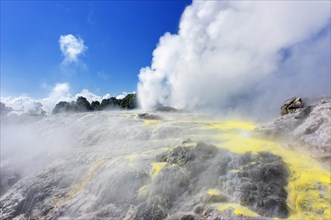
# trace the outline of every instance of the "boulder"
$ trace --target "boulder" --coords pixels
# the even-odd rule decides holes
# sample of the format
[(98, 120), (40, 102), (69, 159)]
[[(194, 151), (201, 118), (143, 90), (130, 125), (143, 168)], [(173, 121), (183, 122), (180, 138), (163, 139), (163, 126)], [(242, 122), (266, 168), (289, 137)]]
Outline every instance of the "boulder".
[(148, 120), (159, 120), (162, 118), (157, 115), (146, 113), (140, 113), (142, 114), (138, 114), (138, 118)]
[(284, 115), (296, 112), (302, 108), (304, 107), (304, 102), (303, 104), (302, 98), (298, 97), (292, 97), (284, 102), (281, 107), (281, 115)]

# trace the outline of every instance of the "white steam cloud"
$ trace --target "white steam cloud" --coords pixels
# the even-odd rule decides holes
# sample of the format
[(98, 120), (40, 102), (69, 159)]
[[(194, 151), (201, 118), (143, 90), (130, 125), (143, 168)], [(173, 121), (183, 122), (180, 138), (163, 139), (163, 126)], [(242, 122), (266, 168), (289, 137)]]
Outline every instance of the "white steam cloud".
[(194, 109), (215, 109), (230, 112), (247, 113), (262, 112), (273, 113), (278, 110), (280, 102), (292, 95), (318, 95), (330, 92), (330, 1), (205, 1), (195, 1), (186, 8), (181, 18), (178, 35), (167, 33), (162, 36), (157, 47), (153, 53), (152, 66), (141, 69), (139, 76), (138, 91), (139, 100), (142, 108), (149, 109), (158, 104), (169, 105), (177, 108)]
[(84, 45), (84, 41), (80, 38), (77, 38), (73, 35), (71, 34), (67, 34), (69, 35), (61, 35), (59, 41), (59, 43), (60, 49), (64, 57), (63, 64), (67, 64), (74, 63), (78, 62), (78, 56), (84, 53), (87, 49), (88, 48)]

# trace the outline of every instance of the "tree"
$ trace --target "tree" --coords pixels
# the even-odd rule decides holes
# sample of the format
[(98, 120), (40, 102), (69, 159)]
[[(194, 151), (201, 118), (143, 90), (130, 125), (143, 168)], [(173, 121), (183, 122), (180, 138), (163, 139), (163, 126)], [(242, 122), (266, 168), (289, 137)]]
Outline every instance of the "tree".
[(112, 97), (108, 99), (103, 99), (101, 103), (100, 108), (101, 110), (110, 109), (118, 108), (119, 106), (119, 101), (114, 97)]
[(57, 104), (56, 105), (52, 112), (54, 114), (60, 113), (63, 112), (67, 112), (71, 110), (71, 104), (67, 102), (63, 101), (62, 101)]
[(133, 109), (137, 107), (137, 101), (136, 94), (128, 94), (127, 96), (120, 100), (120, 107), (126, 109)]
[(79, 112), (93, 111), (91, 110), (93, 110), (90, 104), (85, 97), (80, 96), (80, 97), (77, 98), (76, 103), (75, 110)]
[(100, 103), (99, 101), (92, 101), (91, 106), (91, 107), (93, 111), (97, 111), (101, 110)]

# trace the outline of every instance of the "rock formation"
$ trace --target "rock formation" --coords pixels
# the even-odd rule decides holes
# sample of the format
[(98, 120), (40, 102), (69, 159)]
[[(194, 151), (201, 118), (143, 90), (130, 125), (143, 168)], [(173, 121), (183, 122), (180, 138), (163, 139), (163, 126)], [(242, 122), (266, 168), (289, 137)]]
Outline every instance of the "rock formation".
[(296, 97), (288, 100), (281, 106), (281, 114), (282, 116), (265, 125), (260, 127), (255, 131), (259, 134), (271, 138), (283, 139), (288, 145), (298, 149), (308, 151), (313, 157), (326, 162), (326, 164), (329, 164), (331, 160), (331, 97), (319, 97), (311, 99), (304, 99)]
[(293, 97), (285, 101), (281, 107), (281, 114), (282, 116), (287, 114), (294, 113), (297, 111), (300, 111), (304, 106), (304, 105), (301, 98), (299, 97)]
[[(223, 217), (234, 215), (218, 209), (213, 204), (223, 205), (221, 204), (235, 203), (249, 208), (264, 217), (288, 217), (288, 211), (286, 203), (287, 194), (285, 190), (287, 183), (287, 169), (281, 158), (266, 152), (262, 152), (256, 155), (249, 153), (241, 155), (203, 143), (198, 143), (193, 147), (178, 146), (156, 156), (153, 161), (154, 169), (150, 173), (148, 164), (140, 168), (134, 168), (128, 167), (124, 170), (112, 170), (107, 178), (106, 187), (102, 187), (102, 191), (96, 191), (99, 195), (94, 202), (96, 209), (84, 218), (129, 219), (152, 219), (156, 220), (169, 219), (210, 219), (211, 215), (225, 216)], [(37, 218), (41, 216), (47, 219), (53, 219), (63, 216), (74, 218), (79, 216), (74, 211), (77, 204), (70, 202), (78, 194), (77, 190), (84, 185), (78, 184), (69, 191), (72, 178), (68, 178), (73, 170), (86, 155), (78, 160), (71, 160), (65, 164), (46, 170), (34, 178), (27, 179), (16, 184), (10, 192), (1, 198), (2, 219), (25, 218)], [(101, 163), (97, 165), (101, 171), (105, 165)], [(90, 190), (95, 191), (97, 186), (90, 185)], [(122, 166), (124, 162), (118, 162)], [(68, 181), (63, 181), (64, 177)]]

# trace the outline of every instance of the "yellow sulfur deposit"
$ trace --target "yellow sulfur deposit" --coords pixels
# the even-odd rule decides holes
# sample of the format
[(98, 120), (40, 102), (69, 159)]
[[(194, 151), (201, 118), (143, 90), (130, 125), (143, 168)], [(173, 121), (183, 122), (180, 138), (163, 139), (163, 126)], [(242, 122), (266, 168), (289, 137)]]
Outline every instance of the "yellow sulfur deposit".
[(234, 214), (238, 215), (242, 215), (250, 217), (255, 217), (259, 216), (258, 214), (251, 210), (246, 207), (240, 205), (235, 203), (217, 203), (213, 205), (218, 211), (223, 211), (227, 209), (232, 208), (234, 213)]
[(136, 118), (139, 116), (137, 114), (133, 114), (125, 113), (126, 114), (121, 114), (122, 117), (129, 118)]
[(226, 130), (239, 129), (248, 130), (252, 130), (256, 128), (256, 126), (254, 123), (245, 121), (227, 121), (223, 122), (219, 122), (211, 123), (207, 126), (210, 128), (216, 129), (220, 129), (226, 131)]
[[(219, 142), (218, 146), (229, 150), (236, 153), (241, 153), (249, 152), (256, 153), (262, 151), (267, 151), (280, 156), (286, 164), (289, 170), (289, 182), (287, 187), (288, 195), (288, 206), (290, 209), (290, 214), (289, 219), (331, 219), (331, 183), (330, 172), (324, 168), (315, 160), (301, 152), (284, 148), (278, 143), (249, 136), (249, 131), (252, 131), (256, 126), (250, 122), (230, 121), (222, 123), (211, 123), (202, 129), (217, 129), (219, 132), (213, 137)], [(220, 207), (226, 209), (228, 205), (223, 205)], [(241, 209), (235, 209), (235, 212), (239, 213)]]
[(152, 170), (150, 174), (152, 178), (158, 176), (159, 173), (161, 169), (162, 169), (168, 164), (165, 162), (155, 162), (153, 163), (152, 164)]
[(160, 122), (160, 120), (143, 120), (143, 125), (145, 126), (159, 124)]
[(217, 189), (213, 188), (211, 189), (210, 189), (207, 191), (208, 195), (220, 195), (220, 191)]

